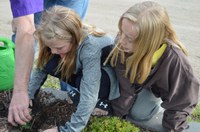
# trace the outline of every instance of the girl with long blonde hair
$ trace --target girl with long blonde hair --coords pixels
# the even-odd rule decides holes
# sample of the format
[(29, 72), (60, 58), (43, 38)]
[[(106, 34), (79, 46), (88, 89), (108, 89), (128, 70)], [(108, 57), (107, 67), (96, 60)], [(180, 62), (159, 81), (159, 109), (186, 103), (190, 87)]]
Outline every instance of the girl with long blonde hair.
[[(111, 102), (113, 109), (115, 115), (122, 117), (128, 115), (132, 121), (144, 126), (153, 127), (159, 131), (164, 131), (164, 129), (170, 131), (182, 131), (188, 128), (187, 119), (196, 105), (198, 100), (199, 87), (199, 83), (197, 78), (194, 74), (187, 57), (187, 52), (185, 48), (178, 39), (172, 26), (166, 9), (155, 2), (149, 1), (137, 3), (126, 11), (121, 17), (119, 21), (119, 33), (116, 39), (116, 45), (106, 60), (105, 64), (109, 61), (115, 69), (120, 85), (120, 97)], [(158, 116), (155, 121), (158, 112), (162, 112), (159, 103), (164, 109), (163, 118)], [(163, 127), (157, 127), (161, 122)], [(147, 121), (142, 124), (141, 121)], [(159, 123), (157, 124), (151, 125), (154, 123)]]
[[(66, 82), (66, 85), (71, 88), (68, 94), (70, 98), (68, 102), (76, 105), (77, 109), (75, 113), (71, 116), (71, 120), (63, 126), (58, 126), (57, 128), (53, 128), (52, 131), (57, 131), (57, 129), (60, 131), (80, 131), (84, 128), (88, 121), (91, 114), (96, 115), (107, 115), (110, 109), (110, 105), (108, 100), (111, 100), (117, 97), (117, 92), (118, 84), (114, 72), (109, 66), (102, 66), (101, 61), (102, 52), (104, 48), (113, 44), (113, 40), (111, 36), (106, 35), (106, 33), (101, 30), (97, 30), (95, 27), (88, 25), (83, 25), (79, 17), (75, 12), (68, 8), (60, 6), (54, 6), (43, 13), (40, 25), (38, 27), (35, 34), (39, 42), (39, 54), (37, 62), (37, 67), (41, 71), (36, 70), (34, 71), (30, 81), (29, 88), (29, 93), (30, 99), (34, 99), (34, 97), (39, 89), (46, 79), (47, 75), (49, 74), (58, 78)], [(110, 96), (110, 92), (114, 96)]]

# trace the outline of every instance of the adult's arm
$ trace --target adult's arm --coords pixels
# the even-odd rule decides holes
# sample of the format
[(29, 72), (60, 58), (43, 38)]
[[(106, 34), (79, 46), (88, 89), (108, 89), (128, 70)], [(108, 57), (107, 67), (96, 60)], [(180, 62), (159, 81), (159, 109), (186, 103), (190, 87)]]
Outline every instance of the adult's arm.
[(10, 3), (13, 16), (13, 21), (12, 26), (13, 30), (16, 34), (15, 43), (16, 44), (15, 48), (15, 57), (16, 61), (15, 72), (15, 76), (14, 85), (13, 96), (10, 104), (8, 117), (8, 121), (13, 125), (21, 124), (22, 125), (26, 124), (31, 118), (28, 107), (29, 105), (28, 92), (27, 88), (30, 75), (31, 68), (33, 63), (33, 59), (34, 51), (33, 47), (34, 43), (34, 39), (33, 34), (35, 30), (34, 21), (34, 17), (33, 13), (35, 13), (43, 10), (43, 0), (39, 0), (35, 1), (31, 0), (10, 0)]
[(13, 19), (13, 23), (12, 28), (13, 26), (13, 31), (16, 32), (15, 45), (15, 57), (16, 61), (15, 68), (15, 76), (14, 85), (13, 96), (10, 105), (9, 109), (8, 120), (11, 124), (16, 126), (17, 124), (24, 125), (29, 121), (31, 120), (31, 116), (29, 113), (29, 107), (28, 109), (29, 104), (28, 91), (27, 89), (30, 75), (30, 72), (32, 67), (34, 55), (34, 38), (33, 34), (35, 30), (34, 22), (34, 18), (33, 14), (28, 15), (19, 17)]

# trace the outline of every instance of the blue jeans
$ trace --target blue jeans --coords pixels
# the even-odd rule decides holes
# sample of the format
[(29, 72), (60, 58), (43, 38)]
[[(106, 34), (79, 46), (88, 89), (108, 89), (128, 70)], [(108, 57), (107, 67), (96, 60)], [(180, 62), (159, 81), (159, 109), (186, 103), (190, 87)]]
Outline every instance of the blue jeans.
[[(83, 20), (86, 14), (89, 3), (89, 0), (44, 0), (44, 9), (47, 9), (55, 5), (58, 5), (67, 7), (72, 9), (77, 13), (78, 13), (81, 19)], [(34, 19), (36, 25), (38, 25), (40, 23), (40, 19), (42, 14), (42, 12), (38, 12), (40, 13), (36, 13), (34, 17), (35, 17), (35, 21)]]
[(67, 83), (63, 81), (60, 81), (61, 90), (64, 91), (68, 92), (73, 89), (76, 89)]
[(153, 93), (148, 89), (143, 89), (138, 95), (136, 100), (127, 117), (127, 119), (139, 126), (155, 131), (161, 132), (165, 132), (166, 130), (162, 127), (162, 123), (163, 113), (164, 110), (160, 105), (162, 102), (161, 98), (159, 98), (155, 97)]
[(139, 121), (147, 120), (151, 119), (154, 115), (163, 109), (160, 105), (162, 102), (161, 98), (154, 97), (156, 96), (148, 89), (143, 89), (138, 95), (136, 100), (133, 106), (130, 111), (129, 116), (133, 118), (132, 119)]

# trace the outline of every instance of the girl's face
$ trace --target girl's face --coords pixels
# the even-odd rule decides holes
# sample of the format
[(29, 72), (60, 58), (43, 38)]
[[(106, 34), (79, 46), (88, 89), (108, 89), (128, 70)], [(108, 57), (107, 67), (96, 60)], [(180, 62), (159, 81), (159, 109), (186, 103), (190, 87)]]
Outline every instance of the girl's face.
[(68, 53), (71, 49), (72, 45), (69, 41), (65, 40), (62, 40), (55, 38), (51, 39), (45, 39), (45, 45), (49, 47), (51, 50), (52, 54), (56, 54), (60, 55), (61, 58), (63, 58), (67, 52)]
[(121, 48), (125, 51), (124, 52), (130, 53), (134, 53), (136, 51), (136, 47), (137, 47), (135, 43), (135, 40), (138, 34), (136, 28), (135, 24), (131, 21), (129, 19), (123, 18), (122, 21), (121, 31), (120, 38), (120, 42), (119, 40)]

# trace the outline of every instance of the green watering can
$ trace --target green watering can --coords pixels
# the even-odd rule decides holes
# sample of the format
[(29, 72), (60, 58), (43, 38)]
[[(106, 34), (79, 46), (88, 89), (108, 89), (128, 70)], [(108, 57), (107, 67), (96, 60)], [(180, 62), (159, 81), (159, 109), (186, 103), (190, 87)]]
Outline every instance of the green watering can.
[(0, 91), (4, 91), (8, 90), (13, 89), (14, 78), (15, 62), (14, 50), (15, 46), (13, 42), (9, 39), (4, 37), (0, 37)]

